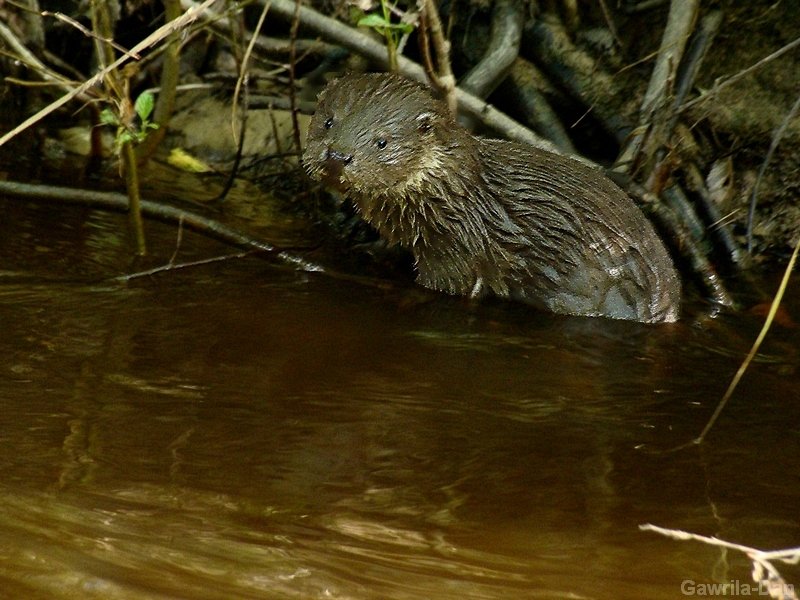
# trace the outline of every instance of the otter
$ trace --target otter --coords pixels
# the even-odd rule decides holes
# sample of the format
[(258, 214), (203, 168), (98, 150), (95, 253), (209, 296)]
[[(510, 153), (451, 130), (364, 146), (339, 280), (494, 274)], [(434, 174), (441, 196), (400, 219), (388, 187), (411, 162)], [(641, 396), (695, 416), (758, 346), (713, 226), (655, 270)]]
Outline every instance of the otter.
[(521, 143), (477, 137), (458, 124), (443, 102), (435, 98), (427, 88), (395, 73), (347, 74), (329, 83), (319, 96), (316, 112), (311, 120), (302, 163), (311, 178), (339, 189), (351, 199), (362, 217), (389, 242), (409, 249), (415, 258), (418, 284), (447, 294), (480, 297), (488, 294), (523, 302), (555, 313), (631, 320), (649, 323), (677, 321), (682, 285), (667, 250), (650, 223), (634, 202), (603, 173), (573, 159)]

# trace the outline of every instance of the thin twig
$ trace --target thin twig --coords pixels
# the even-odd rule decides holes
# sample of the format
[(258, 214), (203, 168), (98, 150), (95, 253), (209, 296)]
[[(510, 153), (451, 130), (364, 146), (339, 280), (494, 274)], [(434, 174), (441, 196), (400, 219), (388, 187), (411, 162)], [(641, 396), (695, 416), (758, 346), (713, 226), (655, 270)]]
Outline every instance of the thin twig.
[(245, 84), (244, 93), (244, 98), (242, 106), (242, 115), (236, 151), (233, 162), (224, 184), (220, 192), (211, 202), (220, 203), (224, 202), (228, 194), (235, 184), (243, 156), (245, 143), (250, 105), (250, 99), (249, 86)]
[[(53, 84), (64, 90), (72, 92), (73, 88), (72, 84), (63, 77), (51, 70), (34, 55), (1, 20), (0, 22), (0, 39), (6, 42), (11, 49), (16, 53), (15, 59), (19, 60), (33, 70), (41, 77), (43, 81)], [(85, 101), (89, 99), (88, 95), (81, 98)], [(10, 77), (5, 79), (10, 82)]]
[(711, 417), (699, 436), (686, 445), (698, 445), (702, 443), (720, 415), (758, 351), (773, 321), (786, 289), (800, 249), (800, 238), (798, 241), (785, 271), (779, 287), (774, 297), (768, 314), (758, 336), (745, 359), (740, 366)]
[(254, 251), (244, 251), (236, 253), (218, 256), (181, 263), (176, 263), (172, 260), (167, 264), (142, 271), (121, 275), (113, 278), (113, 281), (120, 281), (127, 282), (135, 279), (152, 276), (161, 273), (176, 270), (200, 266), (228, 260), (243, 258), (252, 255)]
[(184, 222), (184, 218), (182, 215), (177, 224), (176, 244), (173, 253), (170, 258), (169, 263), (170, 265), (174, 264), (179, 252), (182, 245), (184, 228), (183, 226)]
[(638, 528), (642, 531), (651, 531), (673, 539), (685, 541), (690, 540), (699, 541), (708, 544), (740, 551), (750, 556), (751, 554), (766, 560), (779, 560), (788, 564), (797, 564), (800, 559), (800, 547), (785, 549), (774, 551), (764, 551), (736, 543), (726, 541), (716, 537), (710, 537), (675, 529), (665, 528), (650, 524), (641, 524)]
[(694, 99), (682, 105), (679, 110), (682, 112), (704, 101), (717, 95), (720, 91), (724, 89), (768, 63), (778, 58), (796, 47), (800, 46), (800, 36), (798, 38), (758, 61), (749, 67), (721, 81), (717, 80), (714, 85), (709, 91)]
[(618, 48), (622, 48), (622, 42), (620, 38), (612, 15), (607, 5), (605, 0), (599, 0), (600, 7), (607, 25), (608, 29)]
[(457, 106), (457, 100), (455, 92), (456, 86), (456, 81), (452, 70), (450, 58), (450, 42), (446, 39), (436, 4), (433, 0), (421, 0), (421, 15), (426, 21), (426, 28), (435, 49), (437, 69), (436, 74), (436, 81), (451, 111), (455, 114)]
[(748, 252), (752, 252), (752, 232), (756, 206), (757, 202), (757, 190), (776, 149), (791, 122), (800, 109), (800, 95), (773, 136), (771, 143), (766, 156), (759, 170), (757, 178), (753, 188), (747, 218), (747, 248)]
[(68, 16), (60, 12), (41, 11), (41, 16), (46, 17), (52, 17), (68, 24), (79, 31), (85, 36), (91, 38), (109, 45), (124, 55), (131, 59), (139, 61), (141, 57), (138, 53), (134, 53), (128, 50), (116, 42), (112, 39), (101, 36), (85, 27), (81, 24)]
[[(177, 32), (172, 34), (164, 49), (158, 96), (153, 113), (153, 122), (157, 124), (158, 128), (149, 132), (147, 136), (136, 148), (137, 160), (142, 162), (153, 154), (166, 136), (174, 110), (180, 76), (180, 63), (181, 41), (180, 36)], [(179, 0), (164, 0), (165, 20), (169, 22), (180, 17), (182, 11)]]
[(728, 220), (720, 213), (719, 208), (712, 197), (707, 185), (700, 173), (700, 171), (695, 162), (688, 162), (682, 167), (686, 177), (686, 183), (689, 188), (696, 193), (699, 204), (703, 209), (707, 218), (710, 222), (708, 226), (708, 230), (714, 230), (729, 259), (733, 264), (740, 265), (744, 262), (744, 257), (739, 245), (734, 237)]
[(290, 48), (288, 69), (289, 79), (290, 114), (293, 128), (293, 137), (295, 149), (299, 155), (302, 151), (300, 129), (297, 112), (297, 100), (296, 67), (296, 42), (298, 35), (300, 20), (300, 14), (301, 4), (300, 0), (295, 0), (295, 5), (290, 30)]
[(679, 108), (685, 100), (689, 92), (693, 87), (701, 66), (713, 42), (715, 36), (722, 22), (722, 10), (712, 10), (700, 20), (700, 24), (691, 39), (683, 60), (679, 66), (672, 113), (666, 130), (667, 138), (671, 135), (680, 116)]
[[(94, 76), (64, 95), (24, 121), (0, 138), (0, 147), (21, 132), (27, 129), (72, 100), (85, 92), (105, 79), (108, 74), (129, 60), (129, 56), (138, 55), (146, 49), (160, 42), (173, 32), (182, 29), (197, 19), (204, 10), (218, 0), (205, 0), (195, 8), (188, 10), (179, 18), (160, 27), (131, 49), (128, 55), (123, 55), (100, 71)], [(3, 27), (0, 22), (0, 31)]]
[(753, 564), (752, 577), (753, 581), (759, 585), (759, 594), (765, 591), (772, 598), (778, 600), (797, 600), (797, 596), (794, 590), (794, 586), (787, 583), (776, 568), (772, 565), (772, 561), (779, 561), (785, 564), (798, 564), (800, 560), (800, 547), (771, 551), (764, 551), (743, 545), (725, 541), (715, 537), (709, 537), (680, 530), (664, 528), (650, 524), (643, 524), (638, 526), (641, 531), (651, 531), (673, 539), (684, 541), (690, 540), (697, 541), (710, 545), (739, 551), (745, 554)]

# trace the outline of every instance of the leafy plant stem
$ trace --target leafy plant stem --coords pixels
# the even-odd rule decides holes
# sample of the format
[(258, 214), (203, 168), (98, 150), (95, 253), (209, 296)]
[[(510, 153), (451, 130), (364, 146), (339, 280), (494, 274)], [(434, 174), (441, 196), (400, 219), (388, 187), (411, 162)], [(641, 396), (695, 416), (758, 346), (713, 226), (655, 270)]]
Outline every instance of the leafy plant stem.
[(136, 241), (137, 255), (142, 256), (146, 255), (146, 246), (141, 208), (137, 161), (132, 142), (128, 141), (122, 143), (121, 150), (121, 156), (123, 164), (124, 174), (129, 202), (129, 217), (131, 229)]

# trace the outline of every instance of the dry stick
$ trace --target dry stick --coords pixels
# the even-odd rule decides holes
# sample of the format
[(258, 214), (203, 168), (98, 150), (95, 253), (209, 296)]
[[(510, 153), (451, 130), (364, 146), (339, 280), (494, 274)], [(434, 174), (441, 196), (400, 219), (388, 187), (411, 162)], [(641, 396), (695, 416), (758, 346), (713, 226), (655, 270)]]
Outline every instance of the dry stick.
[(421, 11), (418, 23), (419, 30), (418, 41), (423, 67), (431, 83), (436, 90), (441, 90), (441, 88), (431, 52), (431, 44), (427, 21), (424, 11)]
[(552, 141), (566, 153), (575, 155), (576, 151), (563, 124), (542, 92), (537, 82), (544, 81), (544, 75), (539, 72), (537, 67), (528, 60), (518, 57), (514, 62), (509, 72), (509, 76), (501, 85), (499, 90), (502, 95), (511, 99), (519, 108), (525, 119), (525, 123)]
[[(678, 68), (676, 76), (675, 97), (672, 103), (672, 111), (660, 136), (662, 140), (656, 139), (655, 143), (663, 143), (672, 137), (680, 115), (678, 107), (682, 104), (692, 87), (705, 57), (711, 45), (722, 20), (722, 11), (714, 10), (703, 17), (689, 44), (684, 57)], [(697, 195), (698, 202), (711, 222), (720, 222), (720, 214), (715, 204), (710, 201), (710, 195), (696, 165), (690, 161), (683, 169)], [(718, 229), (718, 237), (731, 261), (736, 264), (741, 262), (741, 253), (728, 226), (720, 225)], [(686, 202), (684, 214), (689, 216), (687, 223), (697, 219), (694, 208)], [(699, 241), (706, 235), (704, 226), (694, 238)], [(683, 16), (683, 25), (688, 28), (691, 22), (687, 14)], [(661, 107), (666, 110), (666, 105)]]
[(661, 191), (659, 196), (679, 217), (681, 222), (684, 223), (688, 231), (692, 238), (698, 241), (702, 240), (705, 236), (707, 228), (695, 211), (688, 197), (681, 186), (674, 184), (667, 184)]
[(800, 108), (800, 95), (773, 136), (771, 143), (766, 156), (759, 170), (757, 178), (753, 188), (747, 219), (747, 248), (748, 252), (752, 252), (752, 229), (757, 201), (757, 191), (767, 167), (776, 149), (787, 129), (790, 123)]
[[(219, 203), (224, 202), (235, 183), (243, 155), (247, 129), (248, 118), (250, 107), (250, 99), (249, 86), (245, 85), (240, 131), (238, 135), (238, 141), (233, 163), (222, 188), (219, 193), (211, 202)], [(234, 104), (234, 108), (238, 103), (238, 101)], [(233, 136), (236, 137), (235, 131)]]
[[(712, 10), (702, 18), (700, 24), (690, 42), (678, 71), (677, 82), (672, 114), (666, 128), (665, 139), (672, 137), (680, 116), (679, 108), (693, 87), (703, 61), (722, 22), (722, 10)], [(700, 206), (711, 223), (717, 223), (716, 233), (718, 240), (724, 248), (728, 258), (734, 264), (741, 264), (744, 258), (729, 225), (723, 222), (717, 205), (712, 199), (698, 166), (693, 159), (681, 165), (689, 186), (696, 192), (696, 203)], [(687, 131), (686, 136), (692, 136)]]
[(131, 230), (135, 237), (137, 252), (138, 256), (145, 256), (147, 252), (142, 213), (142, 202), (140, 194), (137, 159), (132, 143), (128, 141), (122, 144), (121, 150), (128, 201), (128, 211)]
[(785, 600), (798, 600), (792, 585), (787, 584), (775, 567), (770, 562), (779, 561), (786, 564), (798, 564), (800, 560), (800, 547), (770, 551), (764, 551), (754, 548), (730, 542), (714, 537), (700, 535), (680, 530), (664, 528), (650, 524), (641, 524), (638, 529), (642, 531), (649, 531), (663, 535), (670, 538), (683, 541), (692, 540), (715, 546), (739, 551), (745, 554), (751, 561), (754, 567), (752, 574), (754, 582), (765, 585), (771, 598), (779, 598)]
[[(6, 42), (17, 56), (19, 60), (36, 72), (43, 81), (52, 83), (67, 91), (71, 91), (73, 87), (69, 82), (59, 75), (55, 73), (40, 61), (15, 35), (1, 20), (0, 23), (0, 39)], [(89, 96), (84, 96), (82, 100), (89, 100)]]
[(488, 97), (507, 75), (519, 53), (524, 19), (523, 4), (517, 0), (498, 0), (493, 9), (489, 43), (486, 51), (479, 63), (460, 79), (460, 87), (476, 95), (484, 98)]
[(296, 65), (296, 47), (295, 42), (298, 36), (300, 17), (299, 13), (301, 6), (300, 0), (295, 0), (295, 9), (292, 18), (290, 30), (290, 49), (288, 70), (289, 76), (290, 112), (293, 130), (293, 139), (296, 151), (299, 156), (302, 152), (300, 133), (300, 128), (297, 113), (297, 91), (295, 67)]
[(93, 39), (98, 42), (109, 45), (121, 53), (134, 60), (141, 60), (140, 56), (129, 51), (117, 43), (111, 38), (99, 34), (88, 29), (78, 22), (60, 12), (43, 11), (39, 14), (44, 17), (53, 17), (66, 23), (78, 30), (85, 36)]
[[(146, 255), (146, 242), (140, 206), (140, 196), (137, 160), (132, 140), (120, 142), (119, 155), (129, 200), (129, 208), (128, 212), (130, 228), (136, 243), (136, 255), (141, 256)], [(93, 30), (99, 34), (94, 37), (96, 59), (102, 67), (114, 61), (114, 50), (105, 40), (113, 38), (117, 15), (112, 15), (109, 4), (93, 0), (91, 4), (91, 20)], [(127, 123), (132, 108), (129, 93), (129, 79), (121, 75), (117, 69), (112, 69), (104, 81), (106, 97), (117, 107), (117, 115), (120, 123)]]
[(800, 238), (797, 243), (786, 269), (777, 292), (773, 300), (763, 326), (749, 353), (737, 371), (711, 417), (699, 436), (685, 446), (701, 444), (715, 423), (759, 349), (772, 323), (786, 289), (800, 249)]
[(684, 111), (693, 106), (715, 96), (720, 91), (724, 89), (768, 63), (778, 58), (784, 54), (800, 45), (800, 36), (797, 39), (789, 43), (755, 63), (749, 67), (722, 81), (717, 80), (711, 90), (696, 98), (684, 104), (680, 107), (680, 111)]
[(677, 82), (673, 107), (673, 112), (666, 132), (671, 133), (680, 116), (680, 108), (693, 86), (706, 55), (711, 46), (722, 21), (722, 10), (712, 10), (700, 20), (700, 24), (690, 42), (685, 54), (685, 58), (680, 64), (677, 76)]
[(244, 135), (243, 131), (237, 130), (237, 112), (240, 107), (240, 95), (244, 87), (245, 91), (249, 85), (248, 74), (249, 59), (257, 35), (260, 31), (269, 9), (269, 1), (262, 8), (256, 27), (256, 35), (252, 36), (245, 48), (244, 54), (240, 56), (240, 44), (243, 37), (245, 26), (242, 18), (229, 20), (238, 22), (236, 31), (231, 40), (231, 44), (234, 50), (235, 59), (238, 63), (238, 71), (231, 102), (230, 119), (230, 131), (233, 145), (238, 146), (241, 142), (240, 136)]
[[(302, 5), (299, 9), (300, 23), (313, 30), (328, 41), (335, 43), (368, 58), (375, 63), (386, 66), (386, 52), (384, 46), (352, 28)], [(508, 138), (527, 143), (559, 153), (558, 149), (551, 143), (541, 138), (530, 130), (482, 100), (456, 87), (456, 92), (460, 108), (466, 113), (475, 116), (485, 125)], [(399, 56), (398, 64), (401, 73), (421, 83), (427, 83), (425, 71), (421, 65), (403, 56)], [(292, 19), (296, 7), (294, 0), (272, 0), (272, 12), (288, 19)]]
[[(56, 110), (102, 81), (112, 71), (128, 61), (130, 57), (126, 55), (119, 58), (92, 77), (63, 96), (24, 121), (13, 129), (0, 137), (0, 147), (20, 133), (38, 122)], [(202, 4), (185, 12), (181, 17), (160, 27), (135, 46), (129, 51), (129, 55), (137, 55), (146, 49), (160, 42), (173, 32), (181, 29), (195, 20), (208, 7), (218, 0), (205, 0)]]
[[(628, 97), (623, 94), (614, 78), (597, 65), (595, 58), (574, 44), (569, 34), (561, 23), (551, 15), (546, 14), (524, 27), (523, 42), (534, 53), (536, 58), (551, 79), (575, 98), (591, 107), (591, 112), (597, 117), (603, 128), (621, 144), (626, 140), (631, 128), (630, 123), (620, 114), (631, 114), (635, 112), (633, 96)], [(620, 98), (627, 98), (628, 105), (620, 107)]]
[[(252, 52), (255, 45), (269, 9), (269, 2), (264, 6), (256, 26), (256, 30), (250, 39), (240, 62), (239, 73), (235, 84), (233, 98), (231, 105), (231, 131), (233, 142), (237, 148), (233, 163), (223, 188), (213, 202), (223, 202), (234, 185), (239, 169), (243, 155), (250, 105), (249, 82), (247, 70)], [(237, 110), (240, 106), (239, 99), (244, 88), (244, 99), (241, 110), (241, 118), (238, 131), (237, 130)]]
[(439, 90), (443, 93), (445, 99), (452, 113), (455, 114), (457, 109), (456, 82), (451, 66), (450, 55), (450, 43), (446, 38), (436, 4), (434, 0), (421, 0), (418, 4), (421, 10), (421, 15), (425, 22), (426, 33), (433, 43), (436, 54), (436, 62), (438, 67), (434, 81)]
[[(261, 35), (254, 36), (245, 31), (245, 39), (249, 43), (251, 37), (256, 37), (255, 48), (265, 55), (286, 54), (290, 53), (290, 42), (284, 39)], [(227, 20), (222, 18), (221, 14), (206, 8), (203, 17), (204, 24), (216, 33), (224, 35), (230, 35), (231, 27)], [(298, 39), (295, 43), (296, 50), (303, 55), (313, 52), (317, 52), (325, 55), (333, 49), (329, 45), (316, 39)], [(179, 0), (182, 8), (186, 10), (199, 6), (192, 0)]]
[(720, 212), (704, 180), (696, 163), (692, 162), (683, 166), (687, 186), (695, 193), (705, 211), (709, 224), (708, 229), (712, 230), (716, 229), (717, 237), (724, 247), (728, 258), (733, 264), (740, 265), (744, 262), (743, 252), (733, 235), (730, 222), (726, 221)]
[(155, 275), (164, 272), (206, 265), (227, 260), (238, 259), (251, 255), (253, 251), (244, 251), (241, 252), (181, 263), (174, 263), (175, 255), (170, 259), (168, 264), (159, 266), (149, 269), (123, 275), (113, 278), (114, 281), (122, 281), (127, 282), (132, 280)]
[(171, 265), (175, 263), (177, 257), (182, 245), (184, 228), (183, 226), (184, 222), (184, 218), (183, 217), (179, 220), (178, 224), (176, 240), (176, 244), (168, 264)]
[[(682, 57), (685, 45), (691, 35), (699, 8), (699, 0), (672, 0), (668, 17), (653, 71), (639, 111), (639, 127), (617, 159), (617, 163), (624, 170), (631, 170), (637, 163), (647, 141), (651, 140), (649, 154), (664, 146), (666, 141), (663, 129), (666, 122), (666, 111), (672, 107), (667, 98), (670, 92), (670, 82), (675, 81), (675, 74)], [(654, 125), (658, 123), (663, 125), (659, 128)]]
[[(142, 213), (150, 217), (164, 221), (181, 223), (199, 232), (231, 244), (269, 254), (300, 270), (311, 272), (325, 272), (323, 267), (298, 256), (275, 247), (268, 243), (255, 239), (243, 232), (193, 212), (158, 202), (141, 200)], [(112, 192), (102, 192), (54, 186), (31, 184), (7, 181), (0, 181), (0, 195), (13, 196), (35, 201), (44, 199), (73, 204), (91, 205), (115, 211), (124, 212), (128, 209), (128, 199), (126, 195)]]
[(609, 10), (605, 0), (599, 0), (600, 7), (607, 25), (608, 29), (618, 48), (622, 48), (622, 42), (611, 13)]

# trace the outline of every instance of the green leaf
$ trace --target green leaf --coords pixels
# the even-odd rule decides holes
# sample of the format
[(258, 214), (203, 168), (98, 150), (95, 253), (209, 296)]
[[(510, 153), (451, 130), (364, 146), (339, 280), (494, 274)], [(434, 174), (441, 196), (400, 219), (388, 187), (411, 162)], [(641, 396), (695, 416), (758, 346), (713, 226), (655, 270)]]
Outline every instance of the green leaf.
[(134, 136), (130, 131), (125, 130), (120, 133), (117, 138), (117, 143), (121, 146), (127, 143), (132, 143), (134, 140)]
[(106, 108), (101, 111), (100, 116), (100, 120), (103, 125), (110, 125), (117, 126), (119, 123), (118, 118), (110, 108)]
[(390, 27), (393, 25), (385, 19), (382, 15), (376, 14), (371, 14), (361, 18), (357, 23), (357, 26), (376, 28), (381, 28)]
[(154, 95), (149, 92), (144, 92), (138, 96), (135, 102), (134, 108), (137, 114), (142, 121), (146, 121), (152, 113), (154, 107), (155, 101)]
[(398, 29), (403, 32), (402, 33), (406, 34), (410, 34), (413, 31), (414, 27), (411, 23), (402, 22), (396, 25), (393, 25), (393, 27)]

